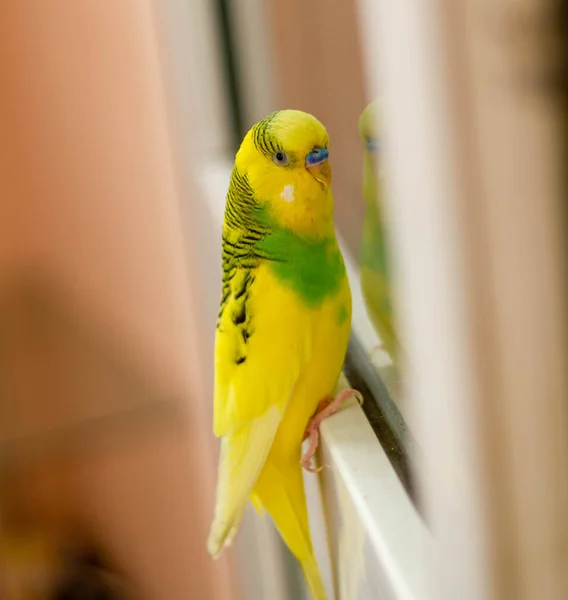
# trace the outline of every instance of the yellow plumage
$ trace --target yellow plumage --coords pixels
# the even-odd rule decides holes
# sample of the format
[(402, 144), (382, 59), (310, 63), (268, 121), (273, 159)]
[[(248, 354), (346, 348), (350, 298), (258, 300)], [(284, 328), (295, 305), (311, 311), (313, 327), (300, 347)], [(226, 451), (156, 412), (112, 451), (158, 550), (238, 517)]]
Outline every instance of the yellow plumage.
[(216, 556), (235, 536), (249, 499), (269, 513), (287, 545), (301, 564), (314, 600), (325, 600), (326, 594), (312, 548), (300, 461), (304, 429), (322, 399), (334, 395), (348, 343), (351, 317), (351, 299), (342, 259), (333, 230), (333, 200), (329, 187), (331, 175), (327, 161), (328, 136), (323, 126), (312, 116), (298, 111), (278, 111), (259, 123), (247, 134), (238, 153), (227, 199), (223, 237), (223, 293), (216, 337), (216, 365), (214, 433), (222, 438), (215, 517), (208, 542), (209, 553)]

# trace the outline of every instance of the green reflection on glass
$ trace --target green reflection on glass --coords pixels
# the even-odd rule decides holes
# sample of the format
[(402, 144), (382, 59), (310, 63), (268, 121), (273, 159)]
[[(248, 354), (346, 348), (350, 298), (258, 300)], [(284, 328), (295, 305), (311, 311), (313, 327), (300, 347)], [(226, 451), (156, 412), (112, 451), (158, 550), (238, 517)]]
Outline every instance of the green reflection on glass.
[(394, 324), (394, 316), (386, 230), (381, 203), (381, 184), (380, 149), (381, 135), (379, 113), (381, 100), (375, 100), (366, 107), (359, 120), (359, 134), (365, 145), (363, 179), (363, 195), (365, 203), (365, 214), (361, 247), (359, 261), (362, 293), (371, 322), (392, 362), (396, 364), (400, 353), (399, 342)]

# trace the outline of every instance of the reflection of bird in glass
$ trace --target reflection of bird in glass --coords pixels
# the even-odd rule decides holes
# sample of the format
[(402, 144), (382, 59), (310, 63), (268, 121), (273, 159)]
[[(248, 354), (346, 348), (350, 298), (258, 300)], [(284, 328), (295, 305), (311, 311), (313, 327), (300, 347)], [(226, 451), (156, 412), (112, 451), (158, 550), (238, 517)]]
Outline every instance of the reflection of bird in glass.
[[(328, 157), (329, 138), (325, 129), (313, 116), (299, 111), (284, 110), (273, 113), (250, 130), (238, 151), (228, 193), (223, 228), (223, 289), (216, 336), (216, 359), (214, 432), (222, 438), (215, 516), (207, 546), (214, 557), (233, 539), (239, 527), (250, 496), (257, 510), (266, 510), (302, 568), (313, 597), (322, 600), (327, 597), (312, 548), (301, 467), (311, 468), (309, 462), (317, 444), (319, 421), (336, 408), (341, 399), (358, 393), (348, 389), (333, 400), (328, 400), (335, 391), (346, 351), (351, 324), (351, 297), (343, 260), (335, 237)], [(301, 462), (301, 447), (304, 437), (311, 437), (310, 450)], [(326, 407), (311, 419), (322, 399)]]
[(359, 120), (359, 134), (365, 145), (364, 157), (363, 194), (366, 207), (361, 248), (359, 261), (362, 293), (371, 322), (391, 360), (396, 364), (399, 357), (399, 344), (394, 325), (386, 235), (380, 199), (380, 172), (377, 164), (378, 154), (380, 150), (380, 100), (375, 100), (366, 107)]

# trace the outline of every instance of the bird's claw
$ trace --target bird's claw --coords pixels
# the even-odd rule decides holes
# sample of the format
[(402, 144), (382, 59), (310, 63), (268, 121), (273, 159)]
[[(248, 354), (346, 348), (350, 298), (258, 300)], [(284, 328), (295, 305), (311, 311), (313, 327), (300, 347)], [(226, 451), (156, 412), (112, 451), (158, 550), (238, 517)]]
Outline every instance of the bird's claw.
[(304, 440), (309, 438), (309, 445), (301, 460), (301, 464), (303, 468), (312, 473), (316, 473), (321, 471), (323, 467), (316, 467), (312, 466), (312, 460), (319, 444), (319, 428), (323, 420), (336, 413), (345, 400), (351, 397), (357, 398), (358, 402), (362, 405), (363, 399), (361, 393), (353, 389), (346, 389), (339, 393), (335, 399), (331, 398), (326, 398), (320, 402), (314, 415), (309, 421), (304, 434)]

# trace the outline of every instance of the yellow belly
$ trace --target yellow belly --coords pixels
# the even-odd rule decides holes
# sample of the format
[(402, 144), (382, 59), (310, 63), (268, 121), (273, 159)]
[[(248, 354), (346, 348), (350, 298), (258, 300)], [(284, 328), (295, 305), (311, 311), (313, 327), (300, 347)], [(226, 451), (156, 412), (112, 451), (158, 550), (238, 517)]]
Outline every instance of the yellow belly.
[[(310, 309), (292, 292), (286, 289), (266, 271), (260, 273), (255, 283), (269, 286), (274, 310), (278, 312), (277, 324), (271, 332), (271, 343), (282, 344), (288, 349), (298, 348), (300, 353), (306, 350), (306, 361), (302, 361), (299, 374), (287, 403), (269, 454), (251, 494), (251, 500), (258, 510), (261, 506), (269, 513), (287, 546), (300, 563), (314, 600), (326, 600), (327, 596), (313, 551), (300, 462), (303, 436), (307, 424), (321, 400), (334, 394), (337, 386), (348, 343), (351, 320), (351, 299), (348, 282), (344, 279), (336, 294), (328, 296), (317, 308)], [(286, 368), (284, 364), (273, 364), (275, 370)], [(297, 357), (289, 356), (290, 363), (294, 363)]]
[[(351, 296), (346, 278), (337, 295), (327, 298), (318, 309), (310, 309), (308, 315), (311, 355), (307, 363), (303, 368), (292, 394), (280, 425), (272, 447), (269, 459), (279, 463), (283, 460), (300, 461), (302, 439), (307, 423), (323, 399), (334, 396), (344, 360), (350, 334), (351, 314)], [(287, 311), (294, 312), (307, 310), (291, 292), (287, 305)], [(280, 333), (274, 332), (276, 339)]]

